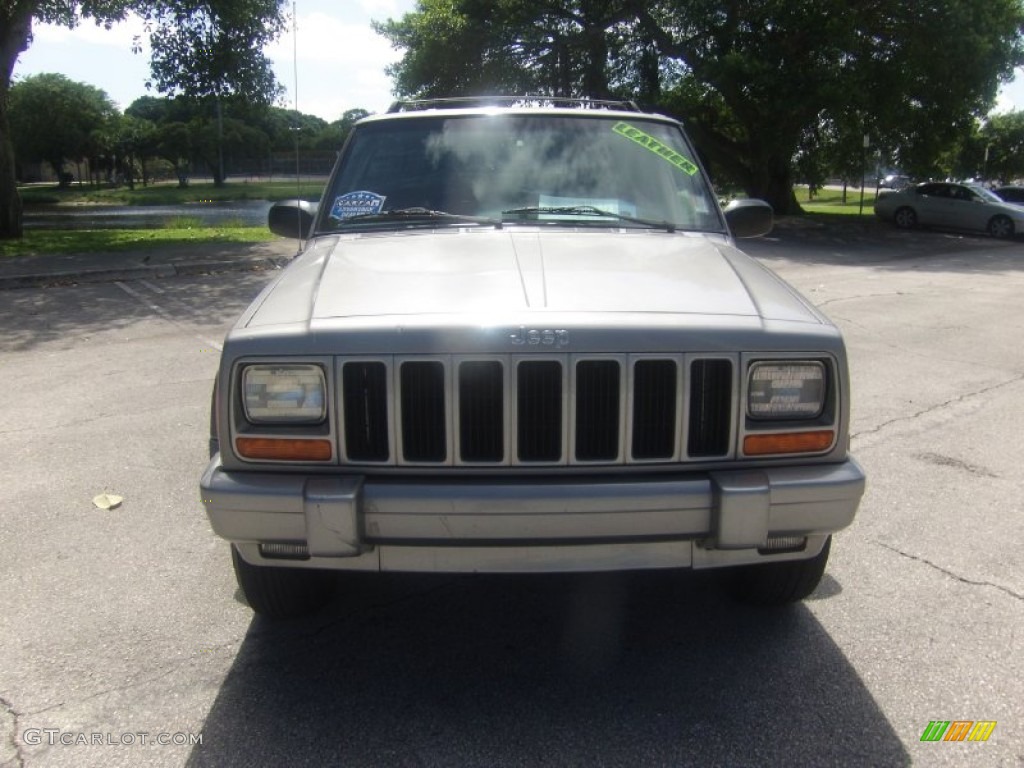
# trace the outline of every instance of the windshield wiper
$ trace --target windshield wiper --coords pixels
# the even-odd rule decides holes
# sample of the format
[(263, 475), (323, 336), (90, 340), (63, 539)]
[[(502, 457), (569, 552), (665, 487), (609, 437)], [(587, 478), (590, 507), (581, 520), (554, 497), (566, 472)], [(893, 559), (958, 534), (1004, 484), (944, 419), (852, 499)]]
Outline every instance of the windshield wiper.
[(659, 221), (640, 218), (601, 209), (594, 206), (581, 205), (579, 206), (534, 206), (515, 208), (502, 211), (502, 215), (521, 215), (536, 214), (576, 216), (598, 216), (641, 225), (653, 228), (664, 229), (670, 233), (676, 232), (676, 225), (667, 221)]
[(343, 225), (353, 222), (384, 222), (388, 221), (421, 219), (465, 222), (493, 226), (498, 229), (502, 229), (502, 220), (469, 215), (457, 214), (420, 207), (407, 207), (409, 208), (394, 209), (380, 212), (356, 214), (340, 220)]

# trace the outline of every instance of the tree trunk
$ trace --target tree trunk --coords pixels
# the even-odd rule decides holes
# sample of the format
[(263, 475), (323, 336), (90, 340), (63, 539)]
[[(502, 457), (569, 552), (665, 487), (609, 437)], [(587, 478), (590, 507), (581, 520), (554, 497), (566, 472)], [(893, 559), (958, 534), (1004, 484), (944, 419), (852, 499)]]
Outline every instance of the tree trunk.
[(777, 216), (788, 215), (800, 215), (804, 213), (794, 193), (791, 174), (788, 170), (785, 174), (779, 174), (768, 180), (767, 184), (754, 195), (768, 202)]
[(583, 70), (582, 95), (587, 98), (598, 99), (607, 99), (609, 95), (607, 76), (607, 61), (608, 51), (604, 28), (600, 26), (591, 26), (584, 30)]
[(27, 0), (17, 1), (0, 5), (0, 239), (20, 238), (23, 234), (23, 204), (17, 189), (13, 146), (11, 140), (8, 113), (9, 94), (14, 66), (20, 53), (27, 48), (31, 32), (31, 20), (36, 4)]
[(14, 165), (14, 155), (8, 128), (6, 92), (0, 96), (0, 239), (20, 238), (23, 234), (23, 210), (22, 201), (17, 188)]
[(639, 96), (641, 104), (648, 108), (659, 103), (662, 95), (661, 87), (660, 62), (657, 50), (652, 42), (646, 42), (640, 55), (639, 71), (640, 75), (640, 91)]
[(791, 215), (799, 215), (803, 213), (793, 188), (793, 173), (789, 153), (776, 146), (769, 147), (751, 148), (754, 169), (743, 168), (742, 180), (746, 193), (751, 197), (764, 200), (770, 204), (776, 216)]

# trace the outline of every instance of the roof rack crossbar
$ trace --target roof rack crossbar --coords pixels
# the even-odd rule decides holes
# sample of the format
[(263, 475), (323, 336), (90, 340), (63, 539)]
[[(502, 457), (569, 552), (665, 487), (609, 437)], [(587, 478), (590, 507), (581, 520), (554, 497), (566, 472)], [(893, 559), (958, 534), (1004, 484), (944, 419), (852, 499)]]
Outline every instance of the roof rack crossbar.
[(629, 100), (613, 100), (537, 95), (499, 96), (471, 96), (407, 100), (398, 100), (392, 103), (387, 112), (394, 113), (416, 111), (430, 109), (453, 109), (467, 107), (505, 107), (528, 106), (572, 107), (584, 109), (615, 109), (624, 111), (641, 112), (635, 101)]

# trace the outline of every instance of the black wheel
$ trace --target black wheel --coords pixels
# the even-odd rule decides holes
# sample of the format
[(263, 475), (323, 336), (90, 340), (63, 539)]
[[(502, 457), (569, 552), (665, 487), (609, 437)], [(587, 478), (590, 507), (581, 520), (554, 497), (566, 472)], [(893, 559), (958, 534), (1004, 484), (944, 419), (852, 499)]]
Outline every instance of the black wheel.
[(781, 605), (802, 600), (814, 592), (823, 576), (830, 552), (831, 536), (829, 536), (821, 552), (813, 558), (806, 560), (794, 560), (739, 567), (732, 575), (731, 591), (736, 599), (749, 604), (771, 606)]
[(917, 225), (917, 218), (916, 213), (912, 208), (906, 207), (901, 207), (894, 212), (894, 222), (899, 228), (906, 229), (914, 229)]
[(328, 603), (333, 596), (335, 583), (334, 574), (320, 570), (251, 565), (242, 558), (236, 547), (232, 544), (231, 549), (233, 565), (237, 582), (247, 602), (255, 613), (271, 619), (287, 619), (314, 613)]
[(1012, 238), (1015, 233), (1014, 223), (1009, 217), (1001, 215), (997, 215), (990, 220), (987, 227), (988, 232), (992, 237), (1003, 239)]

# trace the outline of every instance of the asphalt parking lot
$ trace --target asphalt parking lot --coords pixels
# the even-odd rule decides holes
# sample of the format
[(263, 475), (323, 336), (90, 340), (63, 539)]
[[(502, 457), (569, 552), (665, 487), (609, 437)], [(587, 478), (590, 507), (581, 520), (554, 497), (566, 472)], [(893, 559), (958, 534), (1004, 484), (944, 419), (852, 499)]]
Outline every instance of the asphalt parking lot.
[[(853, 451), (868, 473), (869, 487), (854, 525), (836, 537), (824, 582), (806, 603), (773, 613), (731, 604), (714, 574), (681, 572), (552, 576), (345, 577), (341, 597), (319, 616), (283, 625), (254, 618), (236, 592), (226, 545), (211, 534), (198, 498), (198, 479), (205, 462), (209, 394), (223, 332), (274, 272), (180, 272), (0, 291), (0, 380), (9, 387), (0, 416), (0, 544), (0, 766), (270, 765), (421, 766), (937, 765), (1018, 766), (1024, 764), (1024, 356), (1024, 243), (942, 233), (907, 233), (876, 226), (833, 229), (787, 224), (766, 238), (744, 244), (753, 255), (804, 291), (846, 334), (853, 378)], [(921, 742), (924, 730), (933, 721), (995, 721), (986, 742)], [(99, 510), (91, 501), (100, 492), (124, 497), (117, 509)]]

